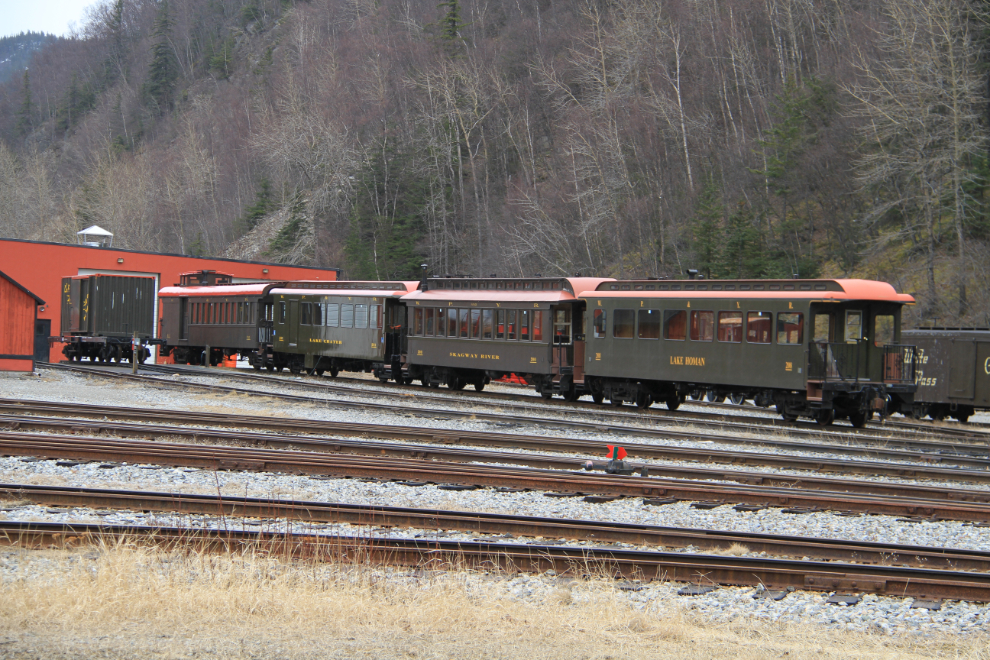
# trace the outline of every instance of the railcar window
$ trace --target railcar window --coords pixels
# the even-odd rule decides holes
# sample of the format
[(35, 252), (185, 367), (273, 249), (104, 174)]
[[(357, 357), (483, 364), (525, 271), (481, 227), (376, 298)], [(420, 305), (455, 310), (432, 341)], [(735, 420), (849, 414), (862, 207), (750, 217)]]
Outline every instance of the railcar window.
[(859, 341), (862, 337), (862, 312), (857, 310), (847, 310), (846, 314), (844, 332), (844, 340), (846, 343)]
[(747, 313), (747, 342), (752, 343), (769, 344), (772, 340), (772, 312), (753, 312), (751, 311)]
[(711, 311), (692, 311), (690, 318), (690, 338), (694, 341), (712, 341), (714, 333), (714, 313)]
[(447, 337), (454, 338), (458, 337), (458, 309), (448, 309), (447, 310), (448, 321), (447, 330)]
[(340, 314), (338, 303), (327, 303), (326, 326), (331, 327), (338, 327)]
[(304, 303), (306, 302), (300, 304), (300, 325), (312, 325), (312, 307), (311, 303)]
[(529, 310), (521, 310), (519, 313), (520, 337), (520, 341), (530, 341), (530, 314)]
[(279, 301), (279, 323), (285, 324), (286, 320), (286, 303), (283, 301)]
[(496, 339), (503, 340), (505, 339), (506, 331), (505, 322), (506, 324), (506, 311), (501, 309), (497, 310), (496, 329), (495, 327), (496, 334)]
[(480, 331), (481, 309), (470, 309), (470, 338), (475, 339), (480, 338)]
[(895, 320), (893, 315), (877, 315), (874, 322), (873, 339), (875, 346), (880, 347), (885, 345), (894, 343), (895, 335)]
[(493, 335), (493, 310), (489, 309), (482, 310), (482, 339), (492, 339)]
[(243, 321), (243, 308), (242, 310), (243, 303), (238, 302), (235, 303), (236, 317), (236, 323), (240, 325)]
[(606, 324), (607, 314), (605, 310), (601, 309), (595, 309), (593, 315), (593, 324), (594, 330), (593, 334), (595, 338), (605, 338), (607, 325)]
[(354, 305), (345, 303), (346, 304), (341, 304), (341, 310), (340, 327), (345, 328), (352, 328), (354, 325)]
[(507, 310), (508, 325), (507, 330), (507, 340), (513, 340), (517, 339), (517, 328), (516, 326), (517, 310)]
[(668, 340), (685, 340), (687, 335), (687, 310), (666, 310), (664, 313), (664, 338)]
[(368, 304), (354, 304), (354, 328), (368, 328), (369, 324), (368, 308)]
[(458, 336), (461, 338), (468, 338), (469, 334), (469, 309), (458, 309), (458, 319), (459, 329)]
[(634, 327), (635, 321), (634, 310), (628, 309), (618, 309), (614, 311), (613, 328), (613, 338), (633, 338), (634, 334)]
[(435, 310), (432, 308), (428, 308), (424, 310), (424, 330), (425, 336), (434, 336), (435, 332)]
[[(533, 341), (543, 341), (544, 335), (543, 331), (544, 319), (544, 312), (540, 310), (533, 311), (532, 328), (532, 337)], [(569, 340), (565, 343), (569, 343)]]
[(801, 344), (803, 341), (803, 314), (799, 313), (778, 313), (777, 318), (777, 344)]
[(719, 312), (718, 319), (718, 341), (725, 342), (738, 343), (742, 341), (742, 312)]
[(831, 335), (831, 316), (828, 314), (816, 314), (814, 317), (814, 332), (813, 341), (819, 343), (826, 343), (830, 341)]
[(315, 326), (323, 326), (324, 322), (326, 303), (313, 303), (313, 315), (312, 324)]
[(413, 329), (412, 334), (415, 336), (419, 336), (423, 334), (423, 310), (419, 308), (413, 308), (414, 318)]
[(436, 337), (444, 337), (446, 334), (446, 327), (447, 322), (446, 317), (446, 311), (442, 308), (438, 308), (436, 311)]
[(640, 309), (638, 315), (638, 338), (643, 339), (657, 340), (660, 336), (660, 310), (652, 309)]

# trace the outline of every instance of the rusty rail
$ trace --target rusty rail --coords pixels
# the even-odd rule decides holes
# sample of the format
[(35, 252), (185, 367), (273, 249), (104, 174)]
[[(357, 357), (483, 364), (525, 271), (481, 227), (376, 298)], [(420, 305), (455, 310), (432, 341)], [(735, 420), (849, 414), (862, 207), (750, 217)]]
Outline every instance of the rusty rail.
[(484, 570), (542, 572), (553, 570), (564, 576), (595, 575), (718, 585), (762, 585), (774, 589), (791, 587), (819, 591), (847, 590), (904, 597), (950, 599), (990, 602), (990, 574), (927, 569), (774, 559), (539, 545), (347, 536), (195, 529), (191, 528), (0, 522), (0, 542), (27, 548), (60, 547), (121, 542), (152, 544), (173, 548), (193, 546), (199, 550), (264, 552), (285, 557), (377, 565), (395, 565), (428, 568), (472, 568)]
[[(239, 470), (344, 476), (494, 487), (524, 488), (578, 494), (595, 494), (634, 497), (664, 497), (682, 500), (710, 500), (715, 497), (726, 503), (787, 507), (827, 508), (878, 514), (924, 516), (983, 522), (990, 521), (990, 492), (974, 489), (961, 489), (756, 474), (749, 484), (736, 484), (516, 468), (410, 459), (403, 460), (295, 451), (238, 448), (36, 434), (0, 433), (0, 454), (85, 460), (118, 461), (224, 470)], [(812, 490), (814, 484), (828, 481), (832, 490)], [(770, 481), (781, 486), (769, 486)]]
[(138, 510), (319, 523), (335, 523), (384, 528), (400, 527), (430, 530), (457, 530), (482, 534), (496, 534), (668, 547), (695, 547), (710, 551), (727, 550), (735, 544), (743, 544), (752, 553), (765, 552), (774, 556), (808, 557), (862, 564), (907, 565), (956, 570), (990, 572), (990, 552), (817, 538), (579, 520), (473, 512), (246, 497), (9, 484), (0, 484), (0, 495), (50, 506)]
[[(421, 433), (402, 434), (401, 427), (373, 427), (361, 436), (365, 438), (380, 434), (386, 437), (432, 443), (428, 446), (366, 440), (320, 439), (304, 436), (130, 423), (6, 415), (0, 413), (0, 430), (49, 431), (64, 433), (99, 434), (105, 432), (118, 436), (143, 438), (176, 436), (195, 441), (213, 441), (253, 447), (285, 448), (327, 452), (414, 458), (460, 462), (488, 462), (570, 470), (580, 467), (577, 458), (542, 454), (485, 451), (437, 446), (441, 444), (463, 444), (602, 456), (606, 450), (603, 443), (590, 440), (475, 433), (466, 435), (429, 429), (425, 436)], [(712, 465), (772, 467), (838, 474), (933, 479), (948, 481), (990, 484), (990, 460), (967, 457), (933, 457), (918, 452), (876, 451), (876, 458), (937, 462), (958, 467), (900, 464), (829, 458), (814, 458), (754, 452), (733, 452), (710, 449), (681, 448), (646, 444), (623, 444), (630, 455), (641, 459), (690, 461)], [(716, 479), (748, 483), (760, 477), (769, 485), (776, 483), (791, 484), (796, 477), (769, 473), (733, 471), (709, 468), (630, 462), (635, 469), (647, 468), (652, 475), (675, 478)], [(170, 421), (189, 424), (188, 414), (176, 412)], [(819, 487), (812, 476), (803, 479), (807, 487)], [(597, 469), (604, 469), (605, 461), (594, 461)], [(821, 482), (829, 488), (834, 480), (827, 479)]]

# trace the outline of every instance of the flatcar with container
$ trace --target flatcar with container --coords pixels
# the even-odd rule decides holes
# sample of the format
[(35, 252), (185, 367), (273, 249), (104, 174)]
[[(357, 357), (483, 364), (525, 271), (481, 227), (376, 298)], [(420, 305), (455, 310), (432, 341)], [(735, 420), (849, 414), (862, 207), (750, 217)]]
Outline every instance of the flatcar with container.
[(292, 372), (322, 375), (327, 372), (335, 378), (340, 371), (371, 372), (386, 381), (393, 373), (401, 375), (400, 363), (405, 341), (405, 309), (401, 304), (402, 298), (417, 287), (418, 282), (346, 281), (299, 281), (287, 283), (270, 291), (274, 307), (271, 360), (279, 370), (286, 367)]
[(238, 356), (248, 360), (257, 369), (265, 367), (272, 371), (276, 366), (269, 351), (272, 342), (273, 302), (269, 291), (286, 283), (279, 282), (232, 283), (232, 275), (211, 271), (196, 271), (182, 274), (177, 285), (160, 289), (162, 356), (170, 356), (176, 364), (200, 364), (219, 365), (224, 359)]
[(154, 277), (94, 274), (62, 278), (60, 336), (48, 338), (52, 342), (64, 342), (63, 353), (68, 361), (80, 361), (85, 358), (94, 361), (105, 362), (126, 360), (144, 362), (150, 354), (148, 344), (156, 343), (153, 337), (155, 296), (155, 281)]
[(909, 412), (916, 418), (927, 416), (938, 421), (950, 417), (964, 423), (978, 411), (990, 410), (990, 328), (966, 328), (932, 327), (903, 330), (904, 341), (915, 344), (918, 352), (916, 377), (917, 389), (913, 409)]
[(759, 406), (773, 405), (787, 421), (806, 415), (828, 425), (836, 418), (846, 418), (860, 428), (876, 412), (886, 414), (911, 408), (914, 391), (914, 347), (901, 344), (901, 306), (913, 303), (911, 296), (897, 293), (888, 283), (859, 280), (696, 280), (672, 281), (608, 281), (579, 296), (587, 302), (587, 343), (581, 392), (588, 392), (597, 403), (607, 398), (616, 405), (631, 401), (642, 407), (661, 401), (674, 410), (690, 392), (709, 391), (721, 396), (753, 398)]

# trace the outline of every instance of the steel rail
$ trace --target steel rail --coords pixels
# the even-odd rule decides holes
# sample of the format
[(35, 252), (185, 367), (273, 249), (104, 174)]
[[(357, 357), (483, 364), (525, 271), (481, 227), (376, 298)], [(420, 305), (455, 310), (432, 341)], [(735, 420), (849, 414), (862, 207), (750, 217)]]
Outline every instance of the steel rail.
[[(186, 424), (198, 423), (216, 426), (286, 431), (327, 435), (367, 437), (446, 444), (471, 444), (483, 446), (541, 449), (552, 449), (560, 442), (584, 451), (600, 451), (601, 444), (594, 440), (488, 432), (336, 422), (303, 419), (171, 410), (159, 410), (26, 400), (0, 399), (0, 411), (30, 413), (37, 415), (63, 415), (173, 423), (177, 421)], [(974, 453), (950, 452), (951, 447), (939, 444), (924, 445), (925, 451), (895, 448), (864, 447), (771, 440), (737, 442), (732, 436), (701, 436), (706, 441), (751, 447), (755, 445), (808, 453), (823, 453), (872, 459), (899, 460), (915, 460), (931, 465), (950, 465), (978, 469), (985, 467), (990, 460)], [(644, 457), (653, 456), (676, 458), (679, 448), (650, 444), (622, 443), (632, 455)], [(718, 463), (746, 463), (747, 457), (758, 455), (752, 452), (738, 452), (739, 457), (730, 461), (716, 458), (721, 450), (684, 449), (712, 456), (703, 460)], [(908, 443), (913, 448), (917, 443)], [(662, 433), (657, 436), (666, 439)], [(690, 436), (697, 441), (698, 436)]]
[[(551, 469), (576, 469), (581, 467), (576, 457), (558, 457), (542, 454), (484, 451), (448, 447), (399, 444), (367, 440), (321, 439), (303, 436), (241, 431), (224, 431), (185, 426), (161, 425), (19, 416), (0, 414), (0, 431), (45, 431), (97, 434), (105, 432), (124, 437), (180, 437), (196, 441), (210, 440), (254, 447), (263, 447), (464, 462), (482, 462), (523, 465)], [(622, 444), (630, 455), (642, 459), (687, 461), (720, 465), (768, 467), (831, 473), (990, 484), (990, 460), (942, 457), (935, 460), (960, 467), (936, 467), (928, 455), (912, 452), (876, 451), (876, 458), (922, 461), (929, 461), (929, 465), (896, 464), (838, 459), (795, 457), (786, 455), (670, 447), (655, 444)], [(476, 441), (460, 437), (458, 443), (602, 456), (607, 448), (600, 441), (501, 434), (479, 434)], [(679, 478), (705, 478), (749, 482), (761, 474), (771, 481), (776, 478), (772, 474), (748, 472), (729, 472), (709, 468), (629, 462), (633, 469), (647, 468), (652, 475)], [(404, 438), (432, 443), (449, 442), (433, 433), (425, 438), (417, 433)], [(184, 413), (178, 413), (169, 421), (180, 424), (192, 423)], [(385, 433), (395, 438), (400, 430), (390, 426)], [(596, 469), (605, 469), (605, 461), (592, 461)], [(790, 483), (794, 477), (783, 476), (785, 483)], [(959, 469), (963, 466), (976, 469)]]
[(0, 522), (0, 542), (27, 548), (64, 547), (121, 542), (153, 544), (173, 548), (194, 546), (197, 550), (262, 552), (289, 558), (305, 558), (370, 565), (391, 565), (444, 569), (470, 568), (503, 572), (544, 572), (551, 569), (563, 576), (595, 575), (710, 584), (804, 589), (819, 591), (847, 590), (915, 598), (947, 598), (990, 603), (990, 574), (918, 568), (814, 562), (785, 559), (738, 557), (614, 549), (578, 548), (563, 546), (346, 536), (197, 529), (193, 528), (46, 523), (20, 523)]
[[(844, 480), (828, 480), (778, 475), (755, 474), (749, 483), (734, 484), (587, 473), (580, 473), (411, 459), (404, 460), (283, 450), (252, 449), (65, 436), (42, 436), (14, 433), (0, 433), (0, 455), (10, 455), (107, 461), (119, 461), (220, 470), (242, 470), (335, 476), (346, 476), (446, 484), (518, 488), (574, 494), (592, 494), (637, 497), (663, 497), (681, 500), (710, 500), (715, 496), (723, 503), (814, 509), (825, 506), (832, 510), (933, 517), (980, 522), (990, 521), (990, 492), (983, 491)], [(828, 490), (813, 490), (824, 482)]]
[[(769, 428), (785, 430), (794, 435), (842, 439), (883, 438), (897, 431), (907, 430), (925, 436), (938, 435), (946, 437), (957, 437), (976, 442), (988, 440), (987, 434), (977, 430), (936, 428), (929, 425), (910, 425), (903, 422), (896, 422), (897, 429), (887, 428), (887, 422), (860, 429), (849, 426), (824, 427), (814, 422), (788, 422), (768, 415), (718, 415), (716, 420), (712, 414), (681, 410), (673, 411), (656, 408), (641, 409), (630, 406), (611, 408), (589, 402), (566, 402), (561, 399), (554, 402), (554, 406), (579, 411), (601, 418), (621, 421), (635, 419), (661, 424), (675, 424), (687, 421), (694, 425), (708, 428), (764, 431)], [(316, 378), (298, 380), (280, 376), (256, 374), (239, 370), (156, 364), (142, 365), (142, 369), (160, 373), (212, 377), (263, 382), (304, 389), (311, 392), (315, 389), (354, 396), (366, 395), (395, 396), (405, 399), (432, 401), (450, 404), (463, 404), (472, 399), (510, 401), (521, 405), (502, 405), (506, 408), (529, 412), (546, 410), (546, 404), (537, 396), (495, 392), (477, 392), (465, 390), (446, 396), (424, 392), (420, 388), (395, 386), (383, 391), (384, 384), (368, 380), (347, 379), (351, 384), (376, 386), (380, 389), (357, 388), (323, 382)], [(694, 401), (690, 404), (714, 406), (721, 405)]]
[(10, 484), (0, 484), (0, 496), (51, 506), (150, 511), (334, 524), (338, 523), (386, 529), (396, 527), (430, 530), (454, 530), (482, 534), (507, 534), (535, 538), (552, 538), (663, 547), (695, 547), (710, 551), (726, 550), (737, 544), (745, 545), (749, 552), (869, 564), (916, 566), (957, 570), (990, 572), (990, 552), (831, 539), (608, 522), (459, 511), (230, 496)]
[[(513, 416), (489, 413), (422, 409), (382, 404), (331, 401), (288, 394), (262, 392), (255, 390), (177, 381), (97, 370), (81, 369), (83, 373), (113, 378), (134, 379), (147, 385), (215, 391), (225, 391), (254, 396), (268, 397), (318, 405), (332, 405), (337, 407), (375, 410), (395, 414), (448, 419), (464, 419), (501, 424), (548, 426), (597, 433), (611, 433), (636, 437), (706, 441), (739, 446), (768, 445), (800, 451), (813, 451), (865, 455), (872, 455), (865, 447), (859, 450), (845, 445), (812, 444), (793, 441), (743, 437), (736, 435), (699, 434), (688, 431), (657, 429), (527, 416)], [(986, 448), (977, 444), (952, 445), (922, 441), (887, 439), (878, 439), (878, 444), (866, 445), (871, 449), (878, 446), (921, 451), (927, 450), (979, 456), (990, 456), (990, 441)], [(23, 406), (23, 402), (0, 399), (0, 409), (12, 410), (11, 406)], [(929, 459), (934, 463), (939, 459)], [(35, 407), (42, 407), (40, 402)]]
[[(45, 367), (72, 371), (83, 374), (175, 388), (230, 392), (245, 395), (273, 398), (300, 403), (362, 409), (425, 417), (439, 417), (562, 427), (578, 430), (607, 430), (648, 437), (697, 438), (697, 434), (692, 432), (613, 424), (606, 422), (572, 420), (486, 412), (413, 407), (404, 405), (346, 401), (245, 388), (170, 380), (147, 375), (123, 373), (96, 367), (81, 367), (48, 363)], [(862, 442), (868, 439), (885, 445), (891, 438), (880, 435), (866, 436), (827, 430), (823, 428), (807, 429), (778, 427), (792, 435)], [(723, 429), (728, 428), (759, 433), (768, 431), (762, 426), (713, 421), (702, 418), (697, 425)], [(966, 437), (960, 445), (967, 448), (990, 446), (990, 437), (984, 438)], [(651, 414), (647, 419), (640, 419), (660, 424), (681, 424), (686, 420)], [(738, 436), (716, 436), (706, 435), (705, 438), (730, 438), (737, 443), (741, 440), (749, 444), (761, 441), (754, 438), (742, 438)], [(443, 399), (447, 402), (457, 404), (456, 400)]]

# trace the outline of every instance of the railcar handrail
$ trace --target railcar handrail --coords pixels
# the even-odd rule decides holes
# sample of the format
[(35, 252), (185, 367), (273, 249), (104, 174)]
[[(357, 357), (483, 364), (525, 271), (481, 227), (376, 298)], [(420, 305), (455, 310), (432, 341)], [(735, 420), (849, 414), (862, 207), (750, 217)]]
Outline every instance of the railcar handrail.
[(808, 379), (826, 382), (847, 381), (858, 382), (860, 378), (860, 348), (858, 344), (836, 343), (814, 343), (809, 347), (808, 362)]
[(891, 383), (914, 383), (915, 379), (916, 353), (916, 347), (912, 345), (891, 345), (884, 345), (884, 382)]

